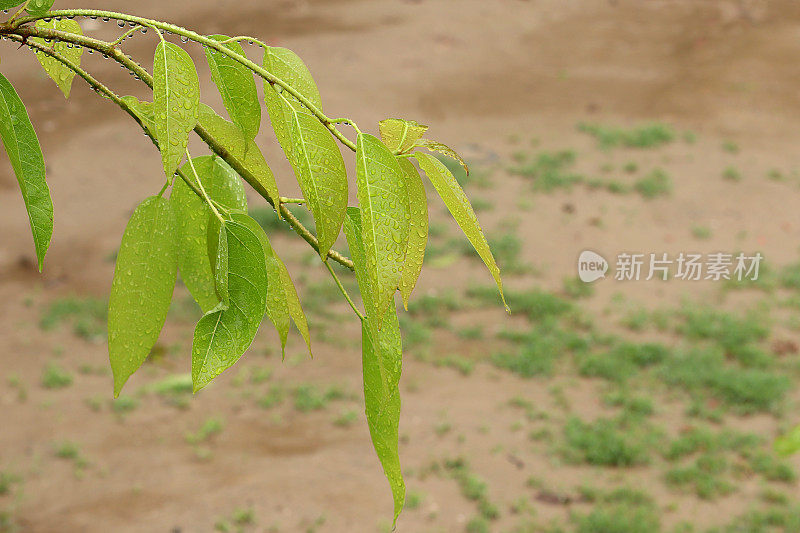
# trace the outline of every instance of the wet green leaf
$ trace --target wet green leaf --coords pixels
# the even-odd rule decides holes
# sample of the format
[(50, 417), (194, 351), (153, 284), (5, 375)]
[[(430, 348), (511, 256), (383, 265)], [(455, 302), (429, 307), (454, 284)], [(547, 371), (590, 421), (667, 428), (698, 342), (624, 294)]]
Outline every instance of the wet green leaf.
[(266, 254), (268, 282), (267, 307), (267, 315), (275, 326), (280, 338), (283, 356), (285, 356), (285, 350), (290, 324), (290, 320), (294, 322), (298, 330), (305, 341), (311, 354), (310, 335), (306, 318), (304, 313), (294, 284), (285, 265), (273, 248), (266, 235), (262, 232), (262, 241)]
[(367, 309), (367, 313), (378, 318), (377, 325), (381, 328), (381, 320), (399, 285), (409, 236), (410, 211), (406, 180), (396, 158), (380, 140), (370, 134), (360, 134), (356, 141), (357, 195), (361, 213), (367, 273), (370, 280), (372, 309)]
[(428, 129), (428, 126), (420, 124), (414, 121), (394, 118), (390, 118), (384, 120), (379, 123), (381, 138), (385, 145), (392, 151), (396, 153), (405, 153), (411, 150), (422, 137)]
[[(348, 200), (348, 186), (345, 166), (339, 148), (329, 130), (304, 106), (294, 97), (280, 87), (265, 82), (265, 100), (276, 135), (296, 175), (299, 184), (315, 222), (320, 256), (325, 258), (339, 234)], [(322, 107), (318, 91), (308, 70), (299, 58), (289, 50), (270, 47), (265, 51), (264, 62), (265, 68), (286, 82), (316, 106)]]
[(129, 96), (122, 96), (121, 99), (125, 104), (139, 119), (142, 124), (155, 139), (157, 134), (155, 127), (155, 120), (153, 110), (153, 106), (152, 102), (140, 101), (136, 97), (128, 95)]
[(201, 103), (199, 107), (199, 124), (210, 134), (235, 158), (241, 161), (244, 157), (248, 145), (244, 134), (241, 129), (233, 123), (221, 117), (211, 108), (205, 104)]
[(199, 116), (199, 83), (197, 73), (191, 58), (183, 49), (172, 43), (162, 41), (157, 46), (154, 59), (153, 76), (154, 80), (153, 95), (153, 109), (158, 140), (166, 176), (170, 178), (178, 167), (185, 153), (189, 134), (197, 124)]
[[(394, 501), (394, 523), (404, 507), (405, 489), (399, 458), (399, 420), (401, 405), (399, 386), (402, 363), (402, 351), (400, 331), (395, 307), (392, 303), (386, 311), (379, 331), (376, 321), (368, 314), (362, 324), (362, 364), (366, 414), (372, 442), (390, 485)], [(362, 217), (358, 208), (348, 208), (344, 226), (350, 250), (353, 258), (358, 284), (367, 309), (374, 308), (370, 300), (373, 291), (370, 285), (370, 278), (366, 273), (368, 267), (361, 225)]]
[[(220, 302), (215, 285), (214, 276), (214, 266), (209, 258), (208, 246), (209, 222), (213, 214), (205, 201), (201, 198), (180, 178), (176, 178), (170, 199), (176, 218), (176, 229), (179, 246), (179, 269), (184, 283), (205, 314)], [(210, 198), (232, 211), (247, 212), (246, 194), (241, 180), (234, 170), (221, 158), (214, 156), (200, 156), (192, 160), (202, 184)], [(182, 171), (196, 185), (193, 173), (188, 162), (182, 166)], [(212, 231), (215, 241), (217, 237), (218, 228)]]
[[(207, 46), (205, 50), (211, 73), (212, 79), (218, 88), (225, 107), (233, 123), (241, 128), (246, 139), (253, 140), (260, 129), (261, 115), (261, 109), (254, 76), (252, 71), (237, 61)], [(229, 50), (242, 56), (247, 57), (239, 42), (228, 42), (221, 45)], [(229, 37), (222, 35), (214, 35), (209, 37), (219, 42), (226, 41)]]
[(40, 271), (42, 270), (44, 258), (48, 249), (53, 229), (53, 207), (48, 186), (45, 177), (45, 164), (38, 140), (23, 103), (9, 81), (0, 73), (0, 137), (7, 153), (13, 169), (16, 175), (29, 218)]
[(215, 377), (235, 363), (251, 345), (266, 311), (267, 279), (265, 252), (259, 234), (263, 231), (253, 219), (243, 214), (233, 214), (231, 220), (226, 222), (223, 227), (226, 232), (228, 251), (228, 271), (227, 282), (230, 306), (220, 305), (203, 316), (196, 326), (192, 350), (192, 375), (194, 392), (200, 390)]
[(20, 5), (24, 3), (24, 0), (0, 0), (0, 10), (7, 10)]
[(26, 11), (32, 15), (40, 15), (48, 12), (52, 6), (55, 0), (29, 0), (31, 1), (27, 4)]
[(407, 242), (406, 251), (399, 287), (405, 308), (407, 309), (409, 300), (421, 272), (428, 236), (428, 213), (426, 191), (418, 171), (408, 159), (399, 159), (409, 197), (410, 214), (409, 237)]
[(417, 140), (416, 146), (423, 147), (434, 152), (440, 153), (457, 161), (464, 169), (467, 175), (469, 175), (469, 169), (466, 162), (456, 151), (444, 144), (439, 142), (426, 139)]
[(176, 279), (178, 260), (174, 217), (169, 201), (160, 197), (150, 197), (141, 203), (134, 212), (124, 232), (118, 254), (112, 287), (109, 298), (108, 329), (109, 355), (114, 378), (114, 396), (118, 396), (125, 382), (142, 364), (157, 340), (169, 309)]
[[(58, 86), (62, 91), (67, 99), (70, 94), (72, 82), (75, 76), (75, 72), (56, 59), (42, 52), (37, 51), (35, 55), (47, 74)], [(81, 59), (83, 52), (83, 47), (69, 45), (61, 40), (53, 43), (46, 43), (44, 39), (38, 38), (30, 38), (35, 42), (52, 48), (57, 53), (77, 66), (80, 66)], [(80, 25), (76, 21), (69, 19), (54, 19), (49, 22), (42, 20), (36, 21), (36, 28), (51, 29), (74, 34), (83, 35)]]
[(505, 302), (500, 272), (472, 207), (465, 193), (452, 174), (443, 163), (436, 158), (426, 153), (415, 153), (415, 157), (442, 199), (453, 217), (490, 271), (498, 287), (504, 306)]
[(267, 193), (276, 209), (279, 205), (280, 197), (275, 178), (260, 149), (253, 140), (248, 143), (247, 150), (241, 162), (243, 167), (250, 172)]

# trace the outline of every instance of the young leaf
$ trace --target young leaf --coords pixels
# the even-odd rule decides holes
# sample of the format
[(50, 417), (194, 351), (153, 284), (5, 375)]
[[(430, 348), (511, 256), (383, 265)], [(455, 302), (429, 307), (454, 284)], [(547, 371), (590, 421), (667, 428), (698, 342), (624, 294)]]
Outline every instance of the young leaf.
[(280, 338), (283, 356), (285, 356), (285, 350), (290, 324), (290, 320), (294, 322), (298, 330), (305, 341), (311, 355), (310, 335), (306, 318), (301, 306), (297, 292), (285, 265), (272, 247), (266, 235), (262, 231), (262, 241), (266, 254), (268, 283), (267, 306), (267, 315), (275, 326)]
[[(233, 123), (241, 128), (246, 139), (253, 140), (256, 136), (260, 128), (261, 116), (261, 109), (256, 87), (254, 76), (252, 71), (237, 61), (209, 47), (205, 49), (206, 55), (210, 68), (212, 79), (218, 88), (225, 107)], [(242, 56), (247, 57), (239, 42), (228, 42), (221, 45), (229, 50)], [(228, 40), (228, 36), (220, 35), (213, 35), (209, 37), (219, 42)]]
[[(56, 59), (42, 52), (37, 51), (36, 56), (47, 74), (58, 86), (62, 91), (65, 98), (69, 98), (72, 82), (75, 76), (75, 72)], [(52, 29), (74, 34), (83, 35), (80, 25), (76, 21), (69, 19), (53, 19), (52, 21), (38, 20), (35, 24), (37, 28)], [(79, 67), (83, 51), (83, 47), (69, 45), (62, 41), (56, 41), (51, 45), (53, 50), (60, 55)], [(30, 39), (41, 44), (50, 46), (44, 39), (37, 38)]]
[(38, 140), (23, 103), (9, 81), (0, 73), (0, 136), (18, 181), (29, 218), (40, 271), (51, 239), (53, 228), (53, 207), (48, 186), (45, 179), (45, 164)]
[(135, 210), (124, 232), (117, 257), (115, 272), (109, 299), (108, 322), (108, 339), (109, 355), (114, 378), (114, 396), (117, 397), (126, 381), (142, 364), (157, 340), (170, 306), (176, 279), (178, 261), (174, 218), (170, 204), (166, 199), (156, 196), (145, 199)]
[(415, 157), (442, 199), (453, 217), (490, 271), (498, 287), (504, 306), (505, 302), (500, 272), (472, 207), (465, 193), (453, 175), (441, 161), (429, 154), (416, 152)]
[(30, 0), (26, 7), (26, 11), (30, 14), (35, 16), (44, 14), (48, 12), (52, 6), (55, 0)]
[(191, 58), (183, 49), (172, 43), (161, 41), (156, 48), (153, 71), (154, 84), (153, 89), (153, 107), (156, 131), (166, 176), (171, 178), (183, 158), (187, 146), (189, 134), (197, 124), (199, 115), (199, 82), (196, 70)]
[(125, 104), (138, 118), (141, 123), (154, 138), (155, 138), (157, 134), (155, 126), (155, 120), (152, 103), (138, 100), (136, 97), (128, 95), (129, 96), (122, 96), (121, 99)]
[(24, 0), (0, 0), (0, 10), (7, 10), (20, 5), (24, 3)]
[(241, 128), (219, 116), (214, 110), (205, 104), (200, 102), (198, 123), (209, 133), (234, 157), (239, 160), (243, 160), (247, 147), (247, 141)]
[[(326, 127), (304, 106), (286, 91), (265, 81), (265, 100), (275, 133), (296, 175), (300, 187), (315, 221), (320, 257), (325, 258), (339, 234), (348, 200), (348, 185), (344, 162), (336, 142)], [(319, 93), (308, 70), (299, 58), (289, 50), (270, 47), (265, 51), (264, 62), (265, 68), (286, 82), (316, 106), (321, 107)]]
[(410, 218), (409, 237), (407, 242), (405, 258), (401, 275), (399, 287), (405, 308), (408, 309), (408, 302), (421, 272), (428, 236), (428, 213), (426, 191), (420, 176), (413, 164), (407, 159), (403, 158), (399, 160), (408, 192), (410, 212)]
[(396, 158), (380, 140), (370, 134), (359, 134), (356, 141), (357, 195), (361, 213), (367, 274), (370, 282), (372, 309), (367, 309), (367, 313), (377, 319), (377, 327), (381, 328), (381, 321), (399, 285), (409, 234), (410, 210), (405, 178)]
[(469, 174), (469, 169), (465, 160), (454, 150), (442, 143), (426, 139), (417, 140), (416, 146), (425, 148), (431, 151), (439, 153), (456, 160), (464, 169), (467, 175)]
[(428, 129), (428, 126), (420, 124), (414, 121), (410, 121), (402, 119), (391, 118), (380, 121), (379, 125), (381, 138), (385, 145), (392, 151), (399, 154), (405, 153), (411, 150)]
[[(362, 363), (366, 413), (372, 442), (390, 485), (393, 494), (395, 523), (404, 505), (405, 487), (400, 466), (398, 444), (400, 407), (399, 382), (402, 363), (402, 351), (400, 331), (395, 306), (391, 305), (385, 312), (382, 329), (378, 329), (376, 320), (368, 314), (362, 324)], [(370, 301), (372, 293), (369, 276), (365, 275), (368, 268), (361, 225), (361, 215), (358, 208), (348, 208), (344, 226), (350, 250), (353, 258), (358, 285), (367, 309), (373, 308)]]
[(220, 305), (203, 316), (196, 326), (192, 350), (192, 372), (193, 388), (195, 392), (207, 385), (212, 379), (231, 366), (243, 355), (253, 341), (266, 310), (267, 280), (265, 253), (259, 233), (264, 232), (253, 219), (243, 214), (235, 214), (223, 226), (227, 238), (228, 254), (228, 270), (227, 281), (230, 306)]
[[(205, 314), (220, 302), (215, 285), (214, 274), (214, 265), (209, 258), (208, 247), (209, 221), (213, 213), (204, 200), (197, 195), (182, 179), (176, 178), (170, 199), (176, 218), (176, 232), (179, 245), (179, 269), (184, 283)], [(247, 212), (247, 205), (245, 191), (240, 178), (230, 166), (217, 156), (200, 156), (192, 160), (202, 184), (210, 198), (232, 211)], [(196, 184), (188, 161), (181, 170)], [(213, 233), (215, 241), (218, 237), (217, 233)]]

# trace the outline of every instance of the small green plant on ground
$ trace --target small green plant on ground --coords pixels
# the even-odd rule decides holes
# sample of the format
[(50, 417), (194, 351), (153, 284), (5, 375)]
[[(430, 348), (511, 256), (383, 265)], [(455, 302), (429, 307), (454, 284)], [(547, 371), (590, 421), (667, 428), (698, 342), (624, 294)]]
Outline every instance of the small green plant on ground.
[(639, 148), (655, 148), (671, 142), (675, 139), (676, 135), (674, 131), (670, 126), (659, 123), (648, 124), (628, 129), (603, 126), (598, 124), (580, 123), (577, 129), (594, 137), (601, 148), (606, 149), (618, 147)]
[(665, 196), (670, 194), (672, 190), (672, 182), (670, 177), (661, 169), (655, 169), (640, 179), (636, 181), (634, 187), (637, 192), (647, 199), (653, 199), (661, 196)]

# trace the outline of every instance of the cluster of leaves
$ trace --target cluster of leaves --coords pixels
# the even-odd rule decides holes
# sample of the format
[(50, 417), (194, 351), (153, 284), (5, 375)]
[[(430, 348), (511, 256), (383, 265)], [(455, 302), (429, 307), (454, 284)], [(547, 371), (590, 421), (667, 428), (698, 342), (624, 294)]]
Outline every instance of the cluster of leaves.
[[(329, 120), (322, 112), (321, 96), (309, 71), (300, 58), (288, 49), (265, 46), (261, 66), (250, 61), (237, 40), (221, 35), (203, 36), (157, 21), (108, 12), (88, 10), (48, 11), (53, 1), (27, 2), (28, 17), (16, 14), (0, 30), (29, 42), (45, 70), (68, 98), (76, 73), (134, 117), (160, 149), (166, 180), (158, 194), (147, 198), (136, 208), (123, 234), (109, 300), (108, 343), (116, 397), (132, 374), (142, 365), (160, 335), (171, 301), (178, 272), (204, 314), (195, 327), (192, 351), (192, 382), (195, 393), (236, 362), (250, 346), (265, 315), (276, 327), (284, 349), (292, 321), (311, 348), (308, 326), (294, 283), (263, 229), (249, 214), (242, 176), (281, 214), (282, 201), (275, 179), (255, 141), (261, 125), (261, 109), (254, 74), (263, 79), (266, 108), (276, 136), (293, 169), (316, 228), (316, 250), (362, 323), (363, 380), (367, 419), (374, 446), (394, 493), (395, 521), (403, 505), (405, 491), (398, 454), (399, 392), (402, 352), (395, 296), (398, 290), (406, 308), (421, 270), (428, 236), (427, 196), (422, 177), (424, 173), (489, 269), (503, 296), (499, 270), (467, 197), (448, 167), (421, 147), (464, 162), (448, 146), (423, 138), (428, 127), (402, 118), (381, 121), (380, 138), (361, 132), (351, 120)], [(152, 101), (142, 101), (132, 96), (118, 97), (79, 68), (84, 46), (94, 45), (84, 40), (75, 15), (126, 21), (137, 28), (152, 28), (159, 38), (151, 72), (131, 71), (152, 87)], [(0, 74), (0, 135), (18, 179), (29, 216), (40, 270), (52, 235), (53, 213), (40, 146), (24, 106), (9, 81)], [(218, 88), (230, 122), (201, 103), (198, 74), (190, 55), (180, 46), (163, 38), (166, 32), (203, 44), (212, 79)], [(327, 263), (343, 227), (365, 311), (360, 312)], [(355, 152), (358, 206), (348, 206), (349, 181), (337, 139)], [(190, 132), (199, 132), (214, 154), (192, 157), (187, 148)], [(335, 123), (349, 124), (356, 132), (355, 143), (337, 132)], [(125, 57), (113, 42), (100, 51), (117, 59)], [(0, 3), (6, 9), (23, 3), (13, 0)]]

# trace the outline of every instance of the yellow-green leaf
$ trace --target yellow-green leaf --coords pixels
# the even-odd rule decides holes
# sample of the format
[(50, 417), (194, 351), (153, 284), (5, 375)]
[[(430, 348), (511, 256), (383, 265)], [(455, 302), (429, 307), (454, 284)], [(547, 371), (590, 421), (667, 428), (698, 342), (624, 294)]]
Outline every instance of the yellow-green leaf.
[[(56, 59), (38, 50), (36, 56), (47, 74), (58, 86), (62, 91), (67, 99), (70, 94), (72, 82), (75, 76), (75, 72)], [(50, 47), (58, 54), (77, 66), (80, 66), (83, 47), (71, 45), (62, 41), (57, 41), (50, 43), (40, 38), (30, 38), (35, 42)], [(83, 35), (80, 25), (76, 21), (69, 19), (54, 19), (50, 21), (40, 20), (36, 21), (36, 28), (56, 30), (72, 34)]]
[(294, 322), (298, 330), (305, 341), (311, 355), (310, 335), (306, 318), (301, 306), (299, 298), (294, 284), (285, 265), (273, 248), (266, 235), (262, 232), (262, 241), (266, 254), (268, 282), (267, 307), (267, 315), (275, 326), (280, 338), (283, 356), (285, 356), (285, 350), (290, 324), (290, 320)]
[(31, 0), (26, 6), (26, 11), (32, 15), (41, 15), (48, 12), (52, 6), (55, 0)]
[(469, 169), (467, 163), (455, 150), (444, 144), (439, 142), (426, 139), (417, 140), (416, 146), (425, 148), (431, 151), (439, 153), (456, 160), (464, 169), (467, 175), (469, 175)]
[[(256, 136), (260, 128), (261, 116), (261, 109), (253, 72), (241, 63), (210, 47), (206, 47), (205, 51), (211, 73), (212, 79), (218, 88), (225, 107), (233, 123), (240, 127), (246, 139), (253, 140)], [(222, 46), (235, 53), (247, 57), (239, 42), (224, 42)], [(220, 35), (214, 35), (209, 38), (221, 42), (228, 40), (228, 36)]]
[(153, 71), (153, 110), (156, 130), (162, 157), (163, 166), (167, 177), (171, 178), (184, 156), (188, 141), (189, 134), (197, 124), (199, 116), (199, 81), (194, 64), (188, 53), (178, 46), (162, 40), (156, 48)]
[(412, 121), (394, 118), (391, 118), (380, 121), (379, 125), (381, 138), (385, 145), (395, 153), (401, 154), (410, 151), (422, 137), (428, 129), (428, 126)]
[(406, 251), (399, 287), (405, 308), (408, 309), (408, 302), (421, 272), (428, 236), (428, 213), (426, 191), (419, 173), (408, 159), (404, 158), (399, 160), (408, 192), (410, 212), (409, 237), (407, 242)]
[(0, 136), (16, 176), (28, 215), (37, 257), (39, 270), (42, 270), (44, 258), (48, 249), (53, 230), (53, 206), (45, 175), (45, 165), (40, 145), (23, 103), (9, 81), (0, 73)]
[(198, 121), (201, 127), (214, 137), (216, 141), (222, 145), (234, 158), (241, 161), (244, 157), (248, 144), (244, 134), (241, 129), (233, 123), (222, 118), (211, 108), (205, 104), (201, 103), (199, 107), (199, 116)]
[(500, 271), (492, 254), (487, 241), (468, 198), (455, 178), (443, 163), (433, 156), (426, 153), (416, 153), (415, 157), (442, 199), (450, 212), (491, 273), (496, 283), (502, 299), (505, 306), (505, 301)]
[[(366, 414), (372, 442), (390, 485), (393, 494), (395, 523), (404, 505), (405, 489), (399, 458), (399, 421), (401, 405), (399, 386), (402, 363), (402, 346), (396, 309), (393, 303), (386, 310), (382, 322), (382, 327), (378, 330), (377, 321), (368, 313), (362, 324), (362, 367)], [(365, 273), (368, 269), (361, 225), (362, 217), (358, 208), (349, 208), (343, 225), (355, 266), (356, 276), (366, 309), (374, 308), (371, 301), (372, 293), (370, 277)]]
[(243, 214), (236, 214), (222, 226), (226, 234), (228, 251), (227, 272), (227, 283), (230, 306), (221, 305), (207, 313), (201, 318), (195, 329), (192, 351), (192, 378), (194, 391), (200, 390), (214, 378), (237, 361), (251, 345), (266, 311), (267, 279), (265, 252), (258, 233), (263, 231), (253, 219)]
[[(281, 87), (265, 82), (265, 100), (275, 133), (295, 173), (302, 192), (315, 221), (320, 256), (325, 258), (339, 235), (348, 199), (348, 186), (345, 166), (339, 148), (329, 130), (300, 102)], [(289, 50), (270, 47), (264, 53), (264, 67), (301, 94), (317, 107), (321, 107), (319, 93), (308, 70), (299, 58)]]
[(405, 177), (396, 158), (380, 140), (370, 134), (358, 134), (356, 145), (357, 195), (361, 214), (367, 274), (370, 278), (372, 309), (367, 309), (367, 313), (377, 318), (377, 326), (381, 328), (381, 321), (399, 285), (409, 234), (410, 215), (408, 194)]
[(129, 96), (122, 96), (121, 99), (130, 110), (134, 113), (141, 123), (150, 134), (157, 142), (157, 132), (155, 126), (155, 121), (152, 102), (139, 101), (136, 97), (128, 95)]
[(267, 163), (260, 149), (254, 141), (249, 141), (244, 157), (240, 160), (244, 168), (250, 172), (267, 193), (276, 209), (279, 208), (280, 197), (275, 177)]
[(178, 261), (174, 218), (170, 204), (166, 199), (155, 196), (144, 200), (134, 212), (124, 232), (117, 257), (116, 266), (109, 300), (108, 323), (108, 339), (109, 355), (114, 378), (114, 396), (118, 396), (125, 382), (142, 364), (157, 340), (169, 309), (176, 279)]
[[(184, 283), (205, 314), (220, 302), (215, 286), (214, 275), (214, 266), (209, 258), (208, 247), (209, 222), (213, 214), (205, 201), (201, 198), (180, 178), (176, 178), (170, 198), (176, 217), (176, 231), (179, 244), (179, 269)], [(239, 176), (224, 160), (215, 156), (202, 156), (193, 158), (192, 162), (204, 188), (211, 199), (232, 211), (247, 212), (246, 194)], [(181, 168), (183, 172), (196, 187), (198, 187), (191, 168), (188, 162)], [(214, 240), (218, 239), (218, 234), (214, 233)]]

